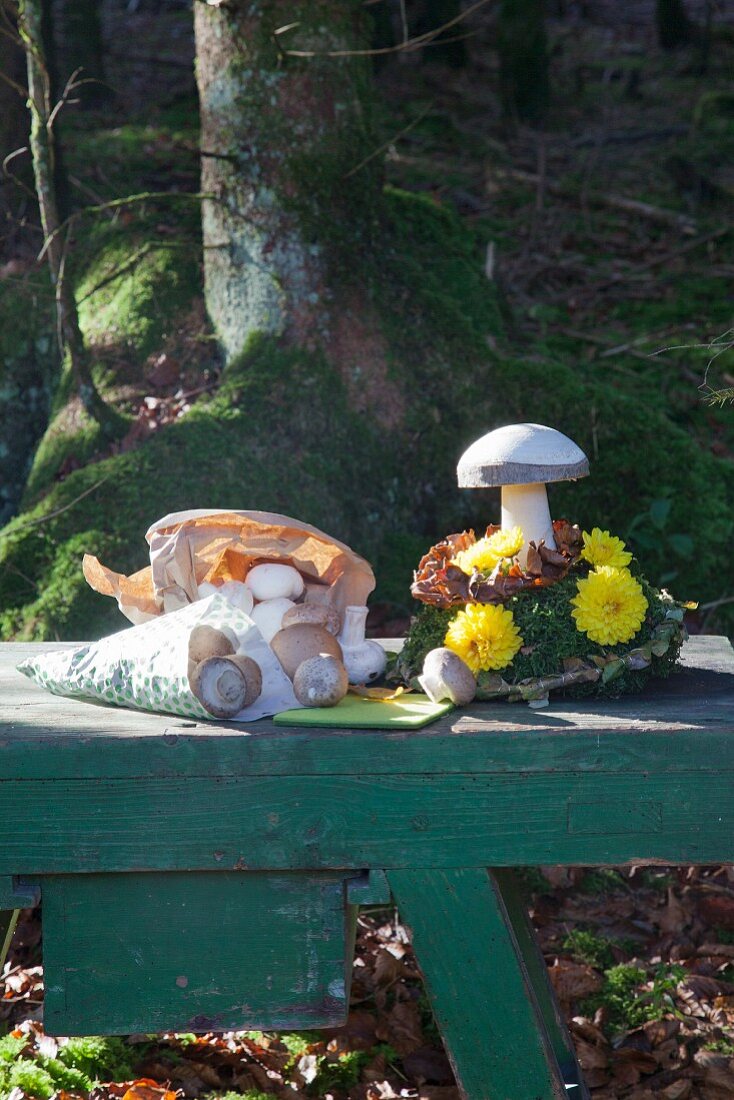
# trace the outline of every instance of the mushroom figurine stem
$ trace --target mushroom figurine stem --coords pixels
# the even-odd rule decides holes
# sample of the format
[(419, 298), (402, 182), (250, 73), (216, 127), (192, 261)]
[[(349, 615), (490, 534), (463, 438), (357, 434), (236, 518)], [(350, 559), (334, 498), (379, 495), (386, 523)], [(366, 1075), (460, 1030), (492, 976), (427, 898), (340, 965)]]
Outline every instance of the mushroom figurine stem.
[(524, 569), (527, 562), (528, 543), (533, 541), (537, 546), (542, 539), (551, 550), (556, 548), (548, 502), (546, 487), (544, 483), (506, 485), (502, 487), (501, 502), (501, 527), (507, 529), (518, 526), (523, 530), (524, 544), (518, 556), (520, 564)]

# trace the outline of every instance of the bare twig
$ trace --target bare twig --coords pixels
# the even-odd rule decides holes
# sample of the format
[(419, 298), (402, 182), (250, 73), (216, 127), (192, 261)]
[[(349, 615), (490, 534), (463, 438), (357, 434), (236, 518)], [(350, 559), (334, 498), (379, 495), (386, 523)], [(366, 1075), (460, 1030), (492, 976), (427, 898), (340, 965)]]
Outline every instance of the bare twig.
[[(323, 51), (301, 50), (281, 50), (284, 55), (304, 58), (321, 57), (336, 57), (379, 56), (402, 52), (411, 52), (421, 49), (435, 38), (443, 34), (446, 30), (469, 17), (478, 10), (495, 0), (475, 0), (475, 3), (450, 20), (435, 29), (393, 46), (361, 50), (343, 50)], [(297, 22), (278, 29), (274, 34), (281, 35), (297, 27)]]
[(0, 532), (0, 539), (11, 537), (19, 531), (42, 525), (48, 521), (57, 517), (72, 508), (82, 500), (108, 481), (112, 477), (112, 473), (110, 473), (89, 487), (76, 497), (64, 505), (41, 516), (18, 525), (9, 531), (4, 531)]
[(388, 149), (402, 137), (408, 133), (425, 118), (434, 105), (431, 103), (413, 120), (389, 139), (365, 157), (345, 174), (343, 178), (346, 179), (355, 174), (368, 163)]

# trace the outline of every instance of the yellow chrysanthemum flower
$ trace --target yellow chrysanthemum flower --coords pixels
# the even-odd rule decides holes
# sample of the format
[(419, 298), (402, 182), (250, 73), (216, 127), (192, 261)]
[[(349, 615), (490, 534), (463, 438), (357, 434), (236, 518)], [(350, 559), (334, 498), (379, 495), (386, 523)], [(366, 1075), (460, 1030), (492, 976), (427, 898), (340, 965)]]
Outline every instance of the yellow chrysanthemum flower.
[(607, 532), (595, 527), (590, 534), (584, 530), (583, 535), (584, 546), (580, 556), (594, 567), (603, 566), (609, 566), (620, 569), (626, 567), (632, 559), (632, 554), (625, 550), (625, 542)]
[(603, 645), (610, 645), (631, 640), (638, 633), (649, 605), (640, 585), (627, 569), (601, 565), (587, 577), (578, 581), (577, 595), (570, 601), (574, 608), (572, 614), (578, 630), (586, 634), (593, 641)]
[(464, 551), (459, 552), (452, 563), (460, 568), (465, 574), (470, 575), (476, 570), (482, 573), (491, 573), (501, 560), (514, 557), (522, 548), (524, 541), (523, 533), (520, 527), (516, 526), (510, 529), (500, 529), (490, 536), (481, 539)]
[(512, 613), (500, 605), (468, 604), (464, 610), (459, 612), (449, 625), (444, 644), (458, 655), (469, 667), (476, 676), (481, 671), (504, 669), (513, 659), (523, 643)]

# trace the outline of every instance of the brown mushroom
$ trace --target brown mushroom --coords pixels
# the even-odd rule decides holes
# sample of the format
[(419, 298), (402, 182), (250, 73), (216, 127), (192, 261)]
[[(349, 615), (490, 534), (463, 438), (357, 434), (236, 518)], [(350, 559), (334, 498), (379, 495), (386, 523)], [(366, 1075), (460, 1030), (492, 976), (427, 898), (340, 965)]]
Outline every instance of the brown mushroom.
[(189, 677), (190, 686), (193, 693), (207, 711), (214, 717), (222, 719), (232, 717), (244, 708), (248, 695), (248, 678), (232, 657), (207, 657), (198, 663)]
[(323, 653), (342, 660), (342, 649), (335, 637), (325, 628), (316, 624), (302, 623), (282, 629), (272, 638), (270, 645), (286, 674), (292, 680), (300, 664), (309, 658)]
[(189, 637), (188, 657), (196, 664), (210, 657), (223, 657), (233, 654), (237, 648), (226, 634), (206, 624), (199, 623), (193, 628)]
[(227, 658), (239, 668), (245, 678), (247, 689), (245, 700), (243, 704), (243, 709), (251, 705), (260, 695), (262, 691), (262, 671), (259, 665), (251, 658), (245, 655), (237, 655)]
[(299, 702), (305, 707), (331, 707), (336, 705), (346, 696), (348, 689), (348, 678), (346, 670), (342, 662), (334, 657), (326, 654), (319, 654), (304, 661), (298, 666), (293, 679), (294, 694)]
[(326, 605), (312, 604), (298, 604), (288, 610), (282, 618), (282, 629), (299, 624), (314, 624), (322, 626), (335, 636), (339, 634), (341, 627), (339, 616), (337, 612)]

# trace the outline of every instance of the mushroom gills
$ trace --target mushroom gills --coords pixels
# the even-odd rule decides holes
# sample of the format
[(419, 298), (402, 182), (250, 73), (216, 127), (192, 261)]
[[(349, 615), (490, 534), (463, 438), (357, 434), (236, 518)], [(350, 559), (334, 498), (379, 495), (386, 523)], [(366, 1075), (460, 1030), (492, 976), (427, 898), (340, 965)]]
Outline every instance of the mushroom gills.
[(189, 677), (191, 690), (207, 712), (214, 717), (222, 719), (234, 717), (247, 705), (248, 691), (248, 679), (245, 673), (232, 657), (209, 657), (197, 663)]

